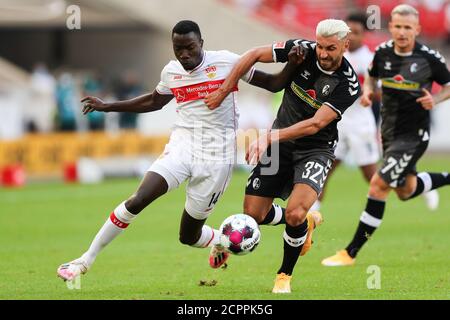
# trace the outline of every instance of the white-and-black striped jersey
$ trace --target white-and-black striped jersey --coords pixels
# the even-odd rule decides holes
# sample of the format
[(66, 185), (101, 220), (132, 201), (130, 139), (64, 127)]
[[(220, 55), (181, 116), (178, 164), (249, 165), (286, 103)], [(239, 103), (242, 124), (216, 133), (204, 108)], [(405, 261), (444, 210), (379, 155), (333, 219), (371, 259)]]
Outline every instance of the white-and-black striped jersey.
[(338, 139), (337, 124), (346, 109), (352, 105), (359, 96), (361, 91), (357, 75), (348, 61), (344, 57), (339, 68), (334, 71), (323, 70), (318, 63), (316, 52), (316, 43), (307, 40), (299, 39), (273, 44), (273, 58), (275, 62), (287, 62), (289, 52), (293, 46), (301, 45), (307, 49), (305, 60), (300, 64), (290, 83), (286, 86), (281, 105), (272, 128), (276, 129), (285, 128), (307, 119), (312, 118), (320, 107), (325, 104), (337, 113), (337, 119), (333, 121), (314, 135), (306, 136), (284, 143), (294, 149), (333, 149)]
[(412, 52), (405, 55), (401, 55), (395, 52), (393, 40), (390, 40), (379, 45), (376, 50), (372, 63), (369, 67), (369, 75), (373, 77), (381, 80), (382, 88), (382, 106), (381, 110), (382, 124), (382, 133), (383, 141), (392, 140), (401, 136), (416, 136), (419, 130), (428, 130), (430, 125), (430, 112), (422, 107), (423, 106), (415, 100), (423, 95), (422, 89), (424, 88), (430, 91), (434, 80), (441, 85), (450, 84), (450, 74), (447, 68), (444, 57), (438, 52), (424, 45), (417, 42)]

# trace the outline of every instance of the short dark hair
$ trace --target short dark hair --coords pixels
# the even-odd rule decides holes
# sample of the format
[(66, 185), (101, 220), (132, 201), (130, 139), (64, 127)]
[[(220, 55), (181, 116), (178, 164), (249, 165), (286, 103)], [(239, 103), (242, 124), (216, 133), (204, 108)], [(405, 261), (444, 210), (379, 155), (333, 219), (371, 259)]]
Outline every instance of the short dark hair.
[(197, 23), (194, 22), (189, 20), (184, 20), (180, 21), (173, 27), (172, 32), (172, 37), (174, 33), (179, 34), (186, 34), (192, 32), (193, 32), (198, 35), (199, 39), (201, 39), (201, 34), (200, 29)]
[(359, 23), (363, 26), (365, 30), (368, 30), (367, 23), (367, 15), (363, 12), (354, 12), (350, 14), (349, 14), (346, 19), (347, 22), (352, 22)]

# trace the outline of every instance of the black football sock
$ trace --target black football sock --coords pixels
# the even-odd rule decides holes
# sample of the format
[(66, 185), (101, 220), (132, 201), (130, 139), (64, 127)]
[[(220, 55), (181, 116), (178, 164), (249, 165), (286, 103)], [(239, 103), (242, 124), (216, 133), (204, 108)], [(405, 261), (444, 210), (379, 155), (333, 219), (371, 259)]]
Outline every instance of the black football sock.
[(272, 204), (271, 208), (267, 214), (265, 218), (260, 224), (261, 225), (274, 225), (285, 224), (285, 208), (283, 208), (276, 204)]
[(359, 224), (353, 239), (349, 245), (347, 246), (346, 250), (351, 257), (354, 259), (361, 248), (371, 236), (381, 223), (385, 208), (385, 201), (377, 200), (369, 198), (368, 199), (365, 210), (361, 215)]
[(282, 265), (277, 273), (284, 273), (287, 275), (292, 275), (293, 270), (297, 261), (305, 241), (308, 229), (308, 221), (306, 218), (303, 223), (295, 227), (286, 224), (285, 231), (283, 235), (284, 241), (284, 253)]
[(446, 185), (450, 185), (450, 176), (447, 172), (439, 173), (434, 173), (422, 172), (417, 174), (417, 185), (416, 189), (412, 195), (408, 199), (412, 199), (422, 194), (441, 187)]

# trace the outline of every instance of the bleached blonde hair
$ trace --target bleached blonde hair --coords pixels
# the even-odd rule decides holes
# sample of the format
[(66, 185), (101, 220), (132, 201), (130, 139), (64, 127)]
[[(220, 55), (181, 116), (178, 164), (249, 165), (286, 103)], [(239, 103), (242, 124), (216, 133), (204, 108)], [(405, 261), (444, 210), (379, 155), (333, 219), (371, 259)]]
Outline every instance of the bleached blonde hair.
[(413, 15), (419, 18), (419, 13), (415, 8), (410, 5), (406, 4), (401, 4), (399, 5), (398, 5), (393, 9), (391, 13), (391, 18), (394, 14), (405, 15)]
[(316, 28), (316, 36), (330, 37), (336, 35), (338, 39), (338, 40), (342, 40), (346, 38), (347, 36), (351, 31), (348, 25), (343, 20), (331, 19), (327, 19), (319, 22)]

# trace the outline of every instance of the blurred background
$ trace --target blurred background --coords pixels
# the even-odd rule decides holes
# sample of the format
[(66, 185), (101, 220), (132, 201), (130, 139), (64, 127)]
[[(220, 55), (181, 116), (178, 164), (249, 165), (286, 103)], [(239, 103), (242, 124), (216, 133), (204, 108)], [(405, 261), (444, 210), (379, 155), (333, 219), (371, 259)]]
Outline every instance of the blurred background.
[[(126, 176), (141, 175), (152, 161), (162, 150), (168, 138), (176, 114), (173, 102), (161, 111), (148, 114), (91, 113), (87, 116), (82, 116), (80, 99), (86, 95), (95, 95), (108, 101), (128, 99), (153, 90), (159, 81), (161, 70), (169, 60), (174, 59), (171, 41), (171, 28), (181, 19), (195, 20), (200, 26), (207, 50), (226, 49), (240, 54), (253, 47), (291, 38), (314, 39), (315, 25), (324, 18), (344, 18), (353, 10), (365, 11), (368, 5), (375, 4), (379, 6), (382, 18), (381, 29), (368, 32), (365, 42), (372, 50), (381, 42), (390, 38), (386, 27), (391, 9), (399, 3), (412, 3), (420, 12), (423, 31), (419, 41), (439, 50), (448, 59), (450, 55), (450, 2), (443, 0), (388, 1), (344, 0), (198, 0), (194, 1), (174, 0), (92, 0), (88, 1), (40, 0), (0, 0), (0, 187), (17, 186), (31, 181), (54, 180), (97, 182), (108, 176)], [(241, 129), (270, 127), (280, 101), (280, 97), (241, 83), (239, 97)], [(445, 103), (432, 112), (432, 138), (428, 152), (450, 157), (450, 129), (446, 119), (450, 119), (450, 103)], [(273, 64), (259, 67), (270, 72), (280, 70), (282, 66)]]

